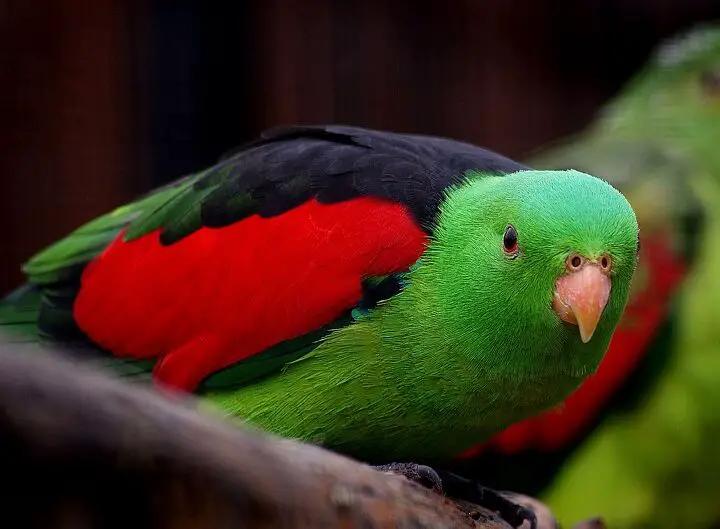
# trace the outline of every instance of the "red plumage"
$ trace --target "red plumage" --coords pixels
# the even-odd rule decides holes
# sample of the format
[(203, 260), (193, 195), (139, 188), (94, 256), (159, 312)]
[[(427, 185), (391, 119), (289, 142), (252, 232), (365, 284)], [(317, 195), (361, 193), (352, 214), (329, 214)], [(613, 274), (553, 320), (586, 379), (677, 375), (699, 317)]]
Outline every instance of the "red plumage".
[(643, 239), (642, 264), (649, 276), (644, 289), (634, 294), (627, 308), (622, 321), (615, 333), (605, 357), (594, 376), (588, 378), (559, 408), (515, 424), (494, 437), (487, 443), (473, 448), (463, 453), (461, 457), (472, 457), (485, 450), (490, 450), (510, 454), (532, 449), (551, 451), (559, 449), (574, 441), (593, 421), (612, 396), (638, 365), (666, 315), (669, 301), (685, 274), (685, 266), (669, 247), (669, 243), (661, 236)]
[(321, 204), (313, 199), (277, 217), (263, 218), (256, 215), (221, 229), (202, 228), (172, 245), (161, 246), (158, 231), (129, 242), (122, 241), (122, 235), (85, 269), (74, 309), (75, 319), (89, 337), (118, 356), (137, 359), (160, 357), (152, 376), (164, 386), (191, 391), (209, 374), (262, 351), (279, 342), (300, 336), (330, 323), (360, 300), (362, 278), (399, 272), (411, 266), (425, 250), (427, 237), (402, 204), (365, 197), (334, 204)]

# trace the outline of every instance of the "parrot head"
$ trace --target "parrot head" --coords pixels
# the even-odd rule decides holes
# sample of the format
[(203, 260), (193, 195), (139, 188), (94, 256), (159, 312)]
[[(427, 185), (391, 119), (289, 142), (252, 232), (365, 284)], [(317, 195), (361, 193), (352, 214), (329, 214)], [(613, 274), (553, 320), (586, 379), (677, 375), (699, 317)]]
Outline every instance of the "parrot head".
[(580, 348), (589, 352), (584, 359), (568, 359), (575, 374), (586, 374), (597, 367), (626, 305), (637, 261), (638, 243), (638, 225), (633, 209), (623, 195), (604, 180), (573, 170), (558, 171), (520, 171), (500, 178), (480, 177), (450, 193), (442, 208), (434, 240), (428, 249), (428, 255), (442, 272), (437, 280), (441, 293), (455, 313), (449, 320), (458, 322), (460, 335), (467, 335), (468, 329), (479, 329), (492, 344), (491, 349), (519, 354), (541, 350), (546, 360)]
[(605, 109), (608, 121), (619, 129), (628, 128), (636, 135), (656, 138), (660, 136), (706, 153), (717, 153), (717, 138), (720, 134), (720, 26), (702, 25), (664, 41), (657, 47), (648, 63), (627, 85), (620, 96)]

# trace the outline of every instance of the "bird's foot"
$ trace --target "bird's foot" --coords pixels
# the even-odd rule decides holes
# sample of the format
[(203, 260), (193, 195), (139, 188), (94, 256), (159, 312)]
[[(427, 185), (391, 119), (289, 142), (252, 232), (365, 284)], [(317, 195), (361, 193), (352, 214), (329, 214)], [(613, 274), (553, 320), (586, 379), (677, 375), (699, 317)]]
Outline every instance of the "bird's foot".
[(432, 490), (443, 495), (442, 481), (439, 475), (430, 467), (413, 463), (391, 463), (383, 465), (373, 466), (376, 470), (396, 474), (403, 476), (409, 480)]
[[(538, 518), (534, 510), (514, 501), (518, 496), (512, 493), (498, 491), (488, 488), (473, 480), (448, 472), (442, 472), (438, 474), (441, 478), (446, 496), (478, 505), (496, 513), (509, 524), (516, 528), (539, 529)], [(557, 523), (552, 519), (550, 524), (543, 523), (543, 527), (557, 527)]]
[(507, 497), (502, 493), (483, 486), (476, 482), (451, 473), (444, 472), (440, 474), (430, 467), (413, 463), (391, 463), (372, 467), (380, 471), (401, 475), (410, 480), (434, 491), (454, 499), (474, 504), (496, 513), (509, 524), (516, 528), (525, 527), (532, 529), (538, 529), (538, 521), (535, 512), (531, 509), (512, 501), (510, 493)]

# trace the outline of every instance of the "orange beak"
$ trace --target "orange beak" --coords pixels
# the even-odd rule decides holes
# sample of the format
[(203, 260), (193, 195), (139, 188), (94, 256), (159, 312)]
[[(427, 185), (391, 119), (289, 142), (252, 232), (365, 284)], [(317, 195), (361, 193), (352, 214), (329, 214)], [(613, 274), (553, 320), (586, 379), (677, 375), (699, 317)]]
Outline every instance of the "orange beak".
[(563, 321), (578, 326), (582, 342), (588, 343), (593, 335), (608, 300), (611, 288), (611, 280), (597, 265), (588, 262), (581, 268), (558, 278), (553, 298), (553, 309)]

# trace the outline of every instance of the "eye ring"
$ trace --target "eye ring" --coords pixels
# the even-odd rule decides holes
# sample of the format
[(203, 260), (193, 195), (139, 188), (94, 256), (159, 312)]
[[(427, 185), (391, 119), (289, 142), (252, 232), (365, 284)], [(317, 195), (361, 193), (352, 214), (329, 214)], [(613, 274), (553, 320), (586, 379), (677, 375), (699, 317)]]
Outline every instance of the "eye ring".
[(609, 271), (612, 265), (612, 259), (609, 254), (605, 254), (600, 258), (599, 263), (603, 271)]
[(517, 256), (519, 248), (518, 243), (518, 236), (517, 231), (511, 223), (506, 228), (503, 237), (503, 251), (508, 255), (513, 257)]
[(567, 259), (567, 268), (571, 271), (575, 271), (581, 269), (585, 262), (585, 259), (577, 253), (572, 253)]

